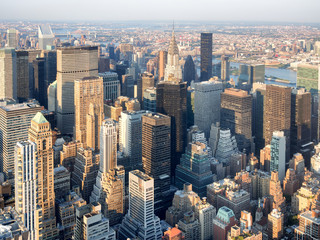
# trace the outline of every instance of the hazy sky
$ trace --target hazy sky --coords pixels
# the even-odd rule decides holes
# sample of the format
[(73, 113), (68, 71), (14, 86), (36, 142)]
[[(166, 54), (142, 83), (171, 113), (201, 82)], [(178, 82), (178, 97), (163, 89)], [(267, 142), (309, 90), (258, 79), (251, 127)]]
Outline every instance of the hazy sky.
[(68, 20), (116, 21), (123, 20), (174, 20), (178, 22), (179, 20), (200, 21), (265, 21), (272, 22), (276, 21), (285, 22), (316, 22), (320, 23), (320, 0), (112, 0), (40, 0), (1, 0), (0, 7), (0, 19), (5, 20), (59, 20), (63, 21)]

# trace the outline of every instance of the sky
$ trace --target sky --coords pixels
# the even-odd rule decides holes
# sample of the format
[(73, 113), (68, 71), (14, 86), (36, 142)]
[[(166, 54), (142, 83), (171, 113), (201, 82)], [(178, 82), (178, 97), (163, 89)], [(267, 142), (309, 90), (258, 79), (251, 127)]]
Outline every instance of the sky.
[(149, 21), (174, 20), (178, 23), (179, 21), (232, 22), (237, 21), (260, 22), (283, 22), (306, 23), (320, 23), (320, 0), (112, 0), (25, 0), (1, 0), (0, 5), (0, 20), (68, 21), (136, 21), (145, 20)]

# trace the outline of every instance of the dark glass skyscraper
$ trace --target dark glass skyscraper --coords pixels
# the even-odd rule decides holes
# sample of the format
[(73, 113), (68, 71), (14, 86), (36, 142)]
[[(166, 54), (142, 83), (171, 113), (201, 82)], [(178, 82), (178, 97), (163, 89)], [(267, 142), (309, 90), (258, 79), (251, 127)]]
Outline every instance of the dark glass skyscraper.
[(45, 80), (45, 59), (43, 58), (37, 58), (37, 59), (33, 61), (34, 77), (34, 96), (39, 102), (41, 106), (45, 106), (46, 109), (47, 107), (47, 88), (44, 86), (46, 85)]
[(191, 56), (189, 54), (186, 60), (184, 65), (183, 80), (188, 83), (187, 84), (189, 87), (192, 80), (195, 81), (196, 76), (195, 65)]
[(209, 80), (212, 76), (212, 33), (201, 33), (201, 77), (201, 81), (205, 81)]

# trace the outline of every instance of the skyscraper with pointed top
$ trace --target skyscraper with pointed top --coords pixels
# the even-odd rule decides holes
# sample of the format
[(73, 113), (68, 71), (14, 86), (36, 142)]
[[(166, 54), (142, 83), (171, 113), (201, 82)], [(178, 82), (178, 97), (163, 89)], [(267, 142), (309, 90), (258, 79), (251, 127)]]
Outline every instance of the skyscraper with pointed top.
[(179, 162), (181, 155), (183, 152), (186, 145), (186, 134), (187, 124), (186, 120), (187, 116), (187, 84), (184, 82), (182, 82), (182, 71), (181, 67), (179, 63), (179, 50), (175, 39), (174, 30), (173, 31), (168, 51), (167, 66), (166, 64), (165, 75), (164, 80), (159, 82), (157, 86), (156, 96), (157, 112), (170, 116), (171, 118), (171, 174), (174, 175), (176, 166)]

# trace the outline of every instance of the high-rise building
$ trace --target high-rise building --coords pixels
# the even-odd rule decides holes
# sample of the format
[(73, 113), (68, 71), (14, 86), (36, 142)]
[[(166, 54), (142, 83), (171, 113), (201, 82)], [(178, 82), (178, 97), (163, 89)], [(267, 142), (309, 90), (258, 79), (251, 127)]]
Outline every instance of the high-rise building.
[(264, 114), (264, 104), (266, 92), (266, 84), (255, 83), (254, 85), (253, 83), (253, 97), (252, 124), (252, 130), (253, 136), (256, 138), (254, 139), (255, 145), (255, 155), (259, 155), (260, 154), (260, 150), (264, 148), (265, 146), (265, 142), (263, 136), (264, 118), (263, 120)]
[(100, 146), (100, 165), (98, 173), (96, 180), (96, 184), (94, 185), (90, 200), (91, 203), (98, 202), (101, 204), (101, 210), (104, 216), (108, 218), (110, 222), (110, 226), (121, 222), (122, 216), (124, 212), (124, 181), (122, 180), (122, 176), (118, 176), (118, 174), (124, 175), (123, 171), (122, 173), (117, 172), (117, 134), (115, 122), (111, 119), (107, 119), (102, 122), (101, 128), (100, 139), (101, 148)]
[(213, 183), (213, 174), (210, 168), (210, 157), (209, 157), (207, 145), (204, 143), (197, 142), (193, 142), (188, 145), (184, 154), (183, 154), (179, 165), (177, 165), (176, 172), (175, 176), (176, 186), (181, 189), (186, 182), (191, 183), (195, 192), (201, 197), (206, 197), (206, 185)]
[(36, 113), (41, 111), (41, 107), (37, 103), (29, 102), (31, 103), (13, 104), (8, 104), (10, 105), (0, 107), (0, 130), (1, 134), (0, 141), (0, 156), (1, 172), (3, 172), (9, 177), (13, 174), (14, 170), (14, 149), (17, 142), (20, 141), (26, 140), (28, 136), (28, 129), (30, 126), (30, 120), (34, 117)]
[(170, 117), (162, 114), (154, 113), (148, 113), (142, 116), (142, 157), (143, 169), (146, 174), (150, 176), (154, 179), (155, 210), (159, 212), (159, 209), (165, 208), (164, 203), (166, 197), (165, 193), (169, 191), (170, 187), (170, 178), (171, 174), (170, 170), (171, 162), (170, 141), (171, 121)]
[(244, 89), (250, 91), (253, 86), (253, 83), (264, 83), (265, 81), (265, 65), (260, 64), (246, 65), (248, 64), (243, 64), (241, 65), (240, 66), (240, 71), (239, 80), (240, 88), (242, 88), (242, 85), (247, 87), (244, 88)]
[(142, 172), (138, 170), (134, 170), (129, 173), (129, 208), (128, 212), (124, 218), (120, 227), (119, 232), (119, 240), (125, 240), (128, 238), (134, 238), (138, 237), (141, 239), (149, 239), (160, 240), (162, 236), (161, 228), (160, 223), (160, 219), (154, 215), (154, 180), (150, 177)]
[(268, 216), (268, 239), (273, 240), (277, 240), (282, 238), (284, 231), (284, 214), (279, 211), (277, 210), (279, 209), (273, 209), (271, 213)]
[(167, 63), (168, 52), (163, 50), (159, 52), (159, 57), (158, 55), (159, 61), (158, 65), (159, 69), (158, 71), (159, 73), (159, 79), (160, 81), (164, 79), (165, 68)]
[(120, 80), (119, 82), (117, 73), (113, 72), (105, 72), (103, 73), (99, 73), (99, 76), (103, 78), (103, 84), (104, 100), (109, 100), (113, 101), (119, 97), (120, 95)]
[(278, 176), (278, 172), (276, 171), (272, 171), (271, 173), (270, 188), (269, 193), (271, 198), (270, 205), (270, 209), (280, 209), (282, 213), (285, 213), (286, 209), (285, 208), (285, 199), (283, 195), (283, 192), (281, 187), (281, 183)]
[(211, 125), (220, 122), (220, 106), (221, 102), (220, 102), (222, 90), (223, 90), (223, 86), (221, 82), (210, 79), (209, 81), (204, 81), (195, 84), (194, 99), (194, 124), (198, 126), (200, 130), (204, 131), (206, 138), (209, 138)]
[(295, 234), (294, 234), (296, 239), (320, 239), (320, 211), (318, 210), (314, 210), (310, 211), (306, 211), (300, 214), (299, 217), (299, 227), (295, 228)]
[(54, 186), (55, 198), (58, 199), (62, 198), (68, 194), (70, 190), (70, 172), (64, 166), (60, 166), (60, 164), (58, 167), (54, 168)]
[(79, 141), (84, 144), (84, 148), (88, 147), (98, 151), (100, 146), (100, 140), (99, 136), (100, 128), (101, 123), (104, 117), (103, 98), (103, 82), (102, 78), (91, 76), (93, 77), (85, 77), (74, 81), (74, 95), (75, 117), (75, 139)]
[(37, 158), (37, 147), (35, 143), (30, 141), (22, 142), (18, 142), (15, 148), (15, 209), (23, 222), (25, 226), (30, 232), (30, 239), (35, 240), (39, 239), (39, 227), (40, 226), (36, 225), (37, 219), (40, 215), (41, 210), (38, 205), (38, 194), (37, 190), (38, 186), (38, 181), (37, 176), (38, 172), (37, 165), (38, 165)]
[(222, 56), (221, 57), (221, 80), (226, 82), (230, 80), (230, 66), (229, 57), (228, 57), (224, 55)]
[(140, 78), (138, 79), (137, 96), (137, 97), (140, 103), (142, 103), (143, 99), (143, 96), (145, 89), (156, 86), (155, 85), (155, 82), (154, 77), (151, 73), (145, 72), (140, 76)]
[(54, 164), (52, 142), (52, 132), (49, 123), (39, 111), (31, 121), (31, 126), (29, 129), (29, 140), (35, 142), (37, 146), (37, 158), (38, 156), (37, 173), (38, 185), (37, 190), (38, 204), (41, 208), (41, 216), (37, 216), (35, 225), (39, 230), (39, 239), (56, 239), (58, 232), (56, 227), (55, 206), (54, 181)]
[(61, 48), (57, 50), (57, 122), (58, 128), (62, 134), (71, 133), (73, 132), (73, 128), (75, 124), (74, 115), (75, 111), (74, 104), (74, 80), (79, 79), (90, 76), (98, 76), (98, 47), (69, 47), (67, 48)]
[(18, 99), (20, 103), (26, 101), (29, 97), (29, 70), (28, 55), (28, 51), (16, 51), (16, 57), (17, 63), (16, 61), (17, 73), (17, 99)]
[(16, 29), (8, 29), (7, 32), (7, 44), (6, 46), (10, 48), (17, 48), (18, 46), (17, 35), (18, 33)]
[(245, 91), (237, 89), (227, 88), (221, 95), (221, 127), (230, 129), (232, 134), (234, 134), (236, 138), (239, 150), (243, 151), (244, 148), (249, 154), (251, 151), (252, 125), (252, 96)]
[(201, 33), (201, 56), (200, 54), (201, 60), (200, 70), (201, 72), (201, 81), (206, 81), (210, 79), (212, 75), (212, 33)]
[(125, 111), (121, 112), (121, 116), (119, 119), (119, 149), (125, 156), (129, 157), (130, 161), (129, 165), (135, 169), (142, 166), (142, 117), (148, 112), (144, 110), (138, 111)]
[(298, 152), (302, 153), (306, 162), (306, 166), (310, 168), (310, 153), (313, 147), (311, 140), (311, 94), (303, 89), (298, 90), (294, 89), (291, 96), (291, 127), (290, 138), (291, 142), (290, 144), (291, 148), (290, 155), (291, 156)]
[(92, 203), (80, 207), (76, 209), (76, 226), (74, 232), (74, 240), (88, 240), (95, 239), (112, 240), (116, 239), (115, 233), (113, 229), (109, 227), (109, 220), (102, 215), (101, 210), (101, 205), (98, 203)]
[(188, 55), (184, 65), (183, 77), (183, 81), (186, 82), (187, 82), (187, 86), (190, 86), (191, 82), (192, 81), (196, 81), (196, 72), (195, 65), (191, 56), (189, 55)]
[(50, 25), (46, 24), (42, 24), (44, 25), (39, 25), (38, 28), (39, 47), (39, 49), (45, 50), (49, 47), (51, 47), (54, 43), (54, 35), (51, 29)]
[(230, 231), (232, 226), (234, 226), (237, 222), (235, 218), (235, 216), (232, 210), (227, 207), (224, 206), (219, 209), (217, 214), (215, 218), (213, 220), (213, 240), (227, 240), (227, 235), (229, 231)]
[(271, 142), (270, 155), (271, 156), (270, 161), (270, 171), (277, 171), (278, 173), (279, 179), (282, 183), (285, 177), (285, 173), (286, 147), (286, 139), (283, 131), (274, 131), (273, 134)]
[(299, 186), (299, 179), (298, 179), (294, 169), (290, 168), (288, 170), (287, 168), (286, 176), (283, 182), (283, 189), (284, 195), (289, 196), (293, 196), (294, 193), (298, 190)]
[(49, 85), (55, 81), (56, 81), (57, 69), (57, 51), (55, 50), (42, 50), (41, 53), (41, 57), (45, 59), (45, 85), (46, 89), (47, 89)]
[(211, 143), (211, 147), (214, 153), (214, 149), (216, 149), (215, 152), (215, 156), (219, 161), (220, 162), (227, 164), (231, 161), (230, 160), (231, 155), (236, 153), (239, 151), (237, 145), (237, 143), (235, 137), (231, 135), (231, 131), (228, 129), (219, 129), (218, 132), (218, 138), (214, 139), (217, 141)]
[(203, 240), (207, 240), (212, 239), (213, 235), (213, 229), (212, 224), (213, 226), (213, 220), (216, 216), (216, 210), (212, 205), (207, 202), (206, 198), (204, 198), (196, 204), (194, 208), (195, 214), (195, 218), (199, 219), (200, 233), (200, 237), (199, 239)]
[(17, 59), (15, 50), (12, 48), (3, 48), (5, 49), (0, 49), (0, 99), (4, 98), (8, 98), (17, 99), (17, 68), (16, 63)]
[(264, 120), (263, 129), (263, 136), (266, 145), (271, 143), (272, 136), (274, 131), (283, 131), (286, 138), (286, 161), (288, 161), (290, 156), (290, 138), (291, 116), (291, 89), (292, 88), (278, 85), (266, 85), (266, 93), (264, 101), (264, 109), (263, 122)]
[(144, 90), (143, 97), (143, 109), (148, 111), (155, 112), (156, 112), (156, 89), (155, 87), (151, 87)]
[(121, 96), (126, 96), (130, 98), (133, 98), (134, 96), (134, 80), (133, 75), (129, 74), (124, 74), (123, 76), (122, 74), (121, 91)]
[(34, 82), (33, 91), (33, 95), (36, 100), (39, 101), (40, 105), (45, 107), (46, 109), (47, 107), (47, 87), (45, 81), (45, 59), (43, 58), (36, 58), (33, 62), (33, 76)]
[(179, 230), (181, 230), (186, 240), (188, 239), (191, 240), (195, 240), (200, 239), (200, 235), (199, 231), (200, 229), (199, 225), (199, 221), (196, 217), (195, 219), (195, 215), (193, 211), (185, 212), (183, 218), (179, 220), (178, 225)]

